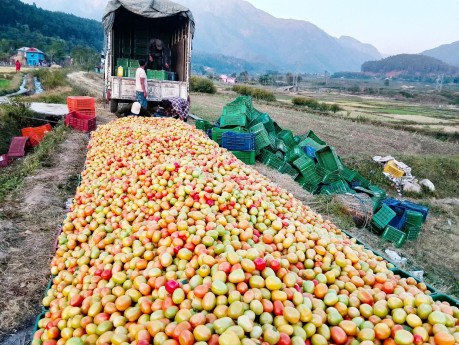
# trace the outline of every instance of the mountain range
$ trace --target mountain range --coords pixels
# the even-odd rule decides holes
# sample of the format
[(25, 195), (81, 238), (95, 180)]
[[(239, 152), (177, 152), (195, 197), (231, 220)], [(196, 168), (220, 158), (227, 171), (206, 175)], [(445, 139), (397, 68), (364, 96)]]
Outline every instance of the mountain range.
[(421, 54), (439, 59), (453, 66), (459, 67), (459, 40), (450, 44), (446, 44), (423, 52)]
[(376, 48), (369, 44), (364, 44), (351, 37), (343, 36), (339, 38), (333, 37), (315, 25), (307, 21), (277, 18), (255, 7), (251, 4), (242, 0), (227, 0), (223, 1), (207, 0), (179, 0), (180, 3), (190, 8), (196, 20), (196, 31), (193, 43), (194, 50), (193, 54), (199, 58), (202, 54), (231, 56), (264, 67), (269, 66), (281, 72), (304, 72), (317, 73), (341, 71), (359, 71), (364, 61), (381, 59), (381, 55)]

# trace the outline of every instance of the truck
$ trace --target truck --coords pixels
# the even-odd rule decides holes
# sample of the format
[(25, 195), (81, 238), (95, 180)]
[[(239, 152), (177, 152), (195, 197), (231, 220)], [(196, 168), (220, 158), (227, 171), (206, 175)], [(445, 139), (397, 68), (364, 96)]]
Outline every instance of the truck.
[[(105, 55), (105, 72), (104, 98), (109, 105), (110, 111), (115, 113), (118, 108), (119, 103), (130, 103), (136, 101), (135, 78), (135, 71), (141, 58), (148, 61), (150, 45), (157, 39), (161, 40), (163, 44), (169, 53), (170, 63), (170, 71), (147, 71), (147, 99), (149, 103), (157, 103), (166, 98), (177, 97), (188, 99), (189, 93), (189, 82), (191, 70), (191, 57), (192, 43), (195, 27), (194, 19), (190, 10), (184, 6), (167, 0), (110, 0), (107, 4), (103, 18)], [(119, 66), (123, 66), (123, 74), (118, 76)]]

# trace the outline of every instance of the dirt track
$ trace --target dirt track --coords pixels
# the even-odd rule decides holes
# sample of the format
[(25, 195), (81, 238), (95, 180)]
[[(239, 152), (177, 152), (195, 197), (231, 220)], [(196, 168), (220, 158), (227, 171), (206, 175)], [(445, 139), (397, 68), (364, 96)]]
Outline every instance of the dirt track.
[[(40, 304), (44, 294), (46, 285), (50, 278), (49, 263), (54, 252), (54, 243), (59, 225), (61, 224), (66, 212), (65, 205), (66, 201), (74, 196), (78, 175), (83, 169), (89, 134), (72, 131), (59, 146), (50, 162), (25, 179), (23, 185), (0, 204), (0, 292), (0, 344), (10, 345), (27, 344), (31, 336), (31, 328), (36, 317), (40, 312)], [(81, 87), (86, 88), (90, 94), (98, 93), (99, 85), (83, 77), (83, 73), (76, 72), (69, 76)], [(97, 108), (97, 125), (106, 123), (116, 118), (101, 108)], [(17, 331), (18, 335), (6, 336)]]

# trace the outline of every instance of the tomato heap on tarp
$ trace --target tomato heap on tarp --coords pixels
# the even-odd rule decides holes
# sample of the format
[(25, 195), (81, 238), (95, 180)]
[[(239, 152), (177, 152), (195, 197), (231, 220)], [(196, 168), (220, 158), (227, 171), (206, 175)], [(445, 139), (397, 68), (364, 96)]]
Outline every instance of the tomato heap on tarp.
[(402, 279), (389, 270), (390, 264), (348, 238), (339, 229), (250, 167), (243, 164), (199, 131), (181, 122), (170, 119), (150, 119), (128, 117), (103, 126), (92, 134), (81, 184), (77, 190), (73, 205), (64, 222), (58, 248), (51, 264), (53, 283), (42, 303), (48, 309), (33, 339), (33, 345), (132, 344), (180, 345), (197, 344), (245, 345), (256, 344), (397, 344), (402, 345), (430, 343), (440, 345), (453, 344), (458, 341), (457, 308), (433, 302), (424, 285), (411, 278)]

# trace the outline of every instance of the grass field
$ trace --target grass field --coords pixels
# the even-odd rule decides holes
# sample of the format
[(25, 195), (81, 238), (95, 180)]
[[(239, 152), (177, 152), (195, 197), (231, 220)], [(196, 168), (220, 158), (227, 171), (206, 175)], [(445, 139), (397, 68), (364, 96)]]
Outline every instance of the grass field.
[(0, 79), (0, 90), (3, 89), (8, 88), (10, 86), (11, 82), (10, 80), (4, 79)]

